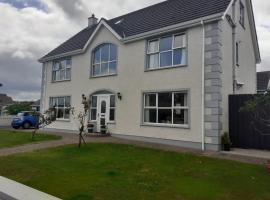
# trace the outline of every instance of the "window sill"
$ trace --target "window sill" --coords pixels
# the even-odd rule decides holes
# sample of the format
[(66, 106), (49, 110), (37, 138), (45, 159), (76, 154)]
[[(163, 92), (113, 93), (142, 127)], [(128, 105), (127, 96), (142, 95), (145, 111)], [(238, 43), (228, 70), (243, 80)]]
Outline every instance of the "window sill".
[(187, 67), (189, 65), (185, 64), (183, 65), (178, 65), (166, 67), (162, 67), (151, 69), (145, 69), (145, 72), (155, 71), (160, 70), (172, 69), (177, 68)]
[(71, 82), (71, 79), (67, 80), (63, 80), (55, 81), (51, 81), (51, 83), (58, 83), (67, 82)]
[(94, 76), (90, 76), (90, 80), (92, 78), (97, 78), (108, 77), (117, 76), (117, 74), (107, 74), (109, 75), (104, 75)]
[(141, 126), (152, 127), (158, 127), (167, 128), (171, 128), (186, 129), (190, 129), (190, 126), (188, 125), (180, 125), (164, 124), (158, 124), (146, 123), (142, 123)]

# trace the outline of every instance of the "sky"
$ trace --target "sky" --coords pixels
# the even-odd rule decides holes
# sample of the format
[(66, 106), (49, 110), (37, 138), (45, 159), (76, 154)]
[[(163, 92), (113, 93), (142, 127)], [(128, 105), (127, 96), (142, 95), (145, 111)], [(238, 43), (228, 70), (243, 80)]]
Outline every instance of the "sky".
[[(99, 18), (103, 17), (108, 19), (154, 4), (164, 0), (82, 0), (0, 0), (0, 81), (3, 85), (0, 89), (0, 93), (6, 93), (15, 100), (36, 100), (40, 98), (41, 76), (41, 65), (37, 60), (41, 57), (78, 32), (87, 26), (87, 19), (93, 12)], [(270, 0), (253, 0), (253, 5), (262, 60), (261, 64), (257, 66), (258, 71), (270, 70)]]

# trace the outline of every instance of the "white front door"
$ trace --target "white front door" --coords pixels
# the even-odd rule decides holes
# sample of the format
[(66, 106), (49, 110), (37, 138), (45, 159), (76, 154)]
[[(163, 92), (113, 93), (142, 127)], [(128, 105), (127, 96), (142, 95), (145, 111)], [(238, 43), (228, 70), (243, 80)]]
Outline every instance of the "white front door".
[(109, 112), (110, 100), (110, 96), (108, 95), (101, 95), (97, 97), (97, 103), (98, 101), (97, 108), (97, 132), (100, 132), (100, 127), (103, 125), (107, 125), (107, 124), (109, 120)]

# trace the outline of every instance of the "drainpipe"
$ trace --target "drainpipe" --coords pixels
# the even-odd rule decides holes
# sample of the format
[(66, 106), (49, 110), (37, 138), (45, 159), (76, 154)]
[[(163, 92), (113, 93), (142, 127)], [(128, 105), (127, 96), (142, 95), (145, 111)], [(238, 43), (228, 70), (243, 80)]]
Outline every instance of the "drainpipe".
[(232, 76), (233, 80), (233, 94), (237, 93), (236, 92), (236, 82), (237, 84), (236, 77), (236, 57), (235, 53), (236, 49), (235, 50), (236, 33), (235, 16), (235, 4), (236, 0), (234, 0), (232, 6), (232, 23), (233, 21), (232, 28), (232, 68), (233, 74), (232, 72), (233, 78)]
[(204, 122), (205, 116), (205, 83), (205, 25), (203, 20), (201, 21), (202, 29), (202, 35), (203, 39), (202, 40), (202, 77), (201, 86), (202, 84), (201, 93), (202, 97), (201, 99), (202, 111), (201, 109), (202, 117), (201, 115), (202, 123), (202, 128), (201, 132), (202, 140), (202, 145), (201, 147), (203, 152), (205, 149), (205, 126)]

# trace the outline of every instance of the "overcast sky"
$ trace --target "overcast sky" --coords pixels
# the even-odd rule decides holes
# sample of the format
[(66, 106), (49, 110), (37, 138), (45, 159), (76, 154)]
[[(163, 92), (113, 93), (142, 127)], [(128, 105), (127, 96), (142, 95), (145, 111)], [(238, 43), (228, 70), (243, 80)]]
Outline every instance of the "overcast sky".
[[(83, 0), (0, 0), (0, 81), (4, 86), (0, 89), (0, 93), (6, 93), (16, 100), (35, 100), (40, 98), (41, 70), (41, 64), (36, 61), (38, 59), (79, 31), (87, 25), (87, 18), (94, 12), (98, 18), (103, 17), (108, 19), (142, 8), (149, 5), (163, 1), (164, 0)], [(254, 9), (258, 35), (262, 59), (262, 63), (258, 67), (258, 71), (266, 70), (270, 70), (270, 0), (253, 0)]]

